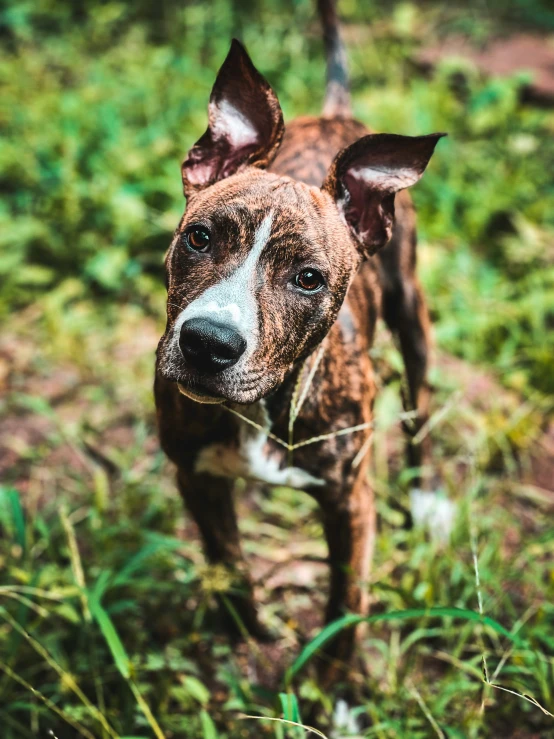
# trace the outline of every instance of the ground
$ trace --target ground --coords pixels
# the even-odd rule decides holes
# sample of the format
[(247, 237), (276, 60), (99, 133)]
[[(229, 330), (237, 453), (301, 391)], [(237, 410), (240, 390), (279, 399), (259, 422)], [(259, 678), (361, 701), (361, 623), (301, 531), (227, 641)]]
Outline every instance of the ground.
[[(277, 640), (265, 646), (252, 641), (228, 641), (214, 598), (228, 587), (225, 574), (205, 567), (196, 530), (181, 509), (170, 464), (162, 457), (156, 438), (150, 383), (160, 323), (126, 308), (110, 328), (96, 335), (88, 331), (84, 304), (83, 325), (71, 335), (62, 324), (44, 342), (44, 317), (28, 309), (2, 338), (0, 351), (6, 414), (0, 435), (2, 478), (17, 492), (25, 508), (20, 544), (12, 544), (2, 559), (3, 580), (13, 588), (12, 596), (48, 591), (53, 600), (36, 598), (41, 608), (25, 609), (24, 627), (47, 647), (56, 661), (85, 687), (90, 683), (91, 656), (82, 645), (75, 563), (68, 548), (67, 527), (75, 533), (89, 599), (100, 598), (121, 637), (136, 680), (162, 722), (166, 736), (192, 736), (200, 703), (226, 737), (273, 735), (273, 727), (238, 719), (240, 713), (272, 715), (273, 696), (285, 689), (284, 673), (306, 643), (321, 630), (326, 584), (325, 548), (316, 511), (309, 496), (286, 489), (247, 491), (239, 480), (236, 491), (245, 549), (264, 618)], [(398, 357), (382, 325), (373, 355), (381, 376), (372, 474), (379, 508), (379, 536), (372, 578), (372, 613), (440, 605), (478, 609), (479, 598), (472, 561), (472, 545), (477, 556), (484, 613), (528, 637), (518, 649), (489, 630), (449, 620), (425, 619), (417, 623), (375, 624), (360, 646), (354, 673), (360, 711), (372, 718), (375, 736), (426, 736), (430, 727), (419, 700), (450, 736), (472, 736), (481, 727), (493, 736), (546, 736), (551, 718), (520, 698), (483, 685), (481, 674), (482, 654), (495, 682), (551, 706), (552, 540), (550, 521), (554, 512), (553, 435), (536, 405), (503, 388), (491, 374), (439, 351), (435, 360), (432, 434), (436, 445), (435, 460), (447, 497), (457, 503), (457, 518), (450, 542), (440, 541), (423, 528), (406, 530), (409, 482), (403, 463), (403, 438), (399, 426)], [(121, 724), (121, 696), (111, 706), (123, 677), (105, 663), (110, 660), (95, 624), (86, 624), (95, 651), (96, 669), (101, 669), (104, 715)], [(305, 709), (319, 698), (330, 716), (338, 695), (320, 696), (308, 665), (293, 683)], [(36, 676), (50, 669), (20, 646), (15, 664)], [(94, 723), (74, 706), (64, 709), (94, 731)], [(48, 714), (37, 713), (37, 725), (49, 727)], [(17, 701), (18, 689), (13, 685), (8, 701)], [(514, 725), (513, 703), (522, 722)]]

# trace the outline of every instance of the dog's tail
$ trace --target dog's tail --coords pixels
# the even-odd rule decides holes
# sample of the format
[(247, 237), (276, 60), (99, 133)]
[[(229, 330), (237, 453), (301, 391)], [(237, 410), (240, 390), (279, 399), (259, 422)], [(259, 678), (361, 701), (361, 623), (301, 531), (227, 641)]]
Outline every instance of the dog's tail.
[(327, 79), (325, 99), (323, 113), (324, 117), (350, 117), (351, 113), (349, 85), (348, 78), (348, 68), (345, 49), (341, 36), (336, 6), (336, 0), (317, 0), (318, 10), (322, 24), (327, 66)]

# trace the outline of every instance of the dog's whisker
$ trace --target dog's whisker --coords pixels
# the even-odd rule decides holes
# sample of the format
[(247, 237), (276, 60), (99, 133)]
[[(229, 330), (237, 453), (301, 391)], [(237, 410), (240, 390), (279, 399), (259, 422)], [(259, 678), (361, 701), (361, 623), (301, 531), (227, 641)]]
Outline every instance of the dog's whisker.
[(186, 305), (180, 305), (167, 301), (167, 305), (169, 305), (177, 308), (180, 310), (184, 310), (187, 305), (190, 304), (190, 301), (188, 301), (184, 304)]

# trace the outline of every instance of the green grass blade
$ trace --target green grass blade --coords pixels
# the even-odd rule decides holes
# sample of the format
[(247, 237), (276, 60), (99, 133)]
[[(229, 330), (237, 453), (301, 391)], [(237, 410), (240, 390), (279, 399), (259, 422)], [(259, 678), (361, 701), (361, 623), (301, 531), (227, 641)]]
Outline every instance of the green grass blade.
[(184, 548), (185, 543), (177, 538), (160, 535), (152, 534), (148, 537), (148, 542), (136, 553), (130, 558), (120, 571), (115, 574), (112, 583), (113, 586), (129, 584), (133, 578), (144, 566), (151, 558), (161, 552), (173, 552)]
[(240, 718), (244, 720), (251, 720), (272, 722), (278, 725), (285, 726), (292, 726), (297, 727), (307, 732), (323, 739), (329, 739), (326, 735), (314, 727), (301, 724), (280, 718), (246, 715), (241, 715)]
[(492, 618), (481, 615), (477, 612), (471, 610), (451, 607), (430, 607), (432, 608), (410, 609), (397, 611), (366, 617), (353, 614), (349, 614), (329, 624), (310, 642), (304, 648), (286, 674), (284, 682), (288, 685), (295, 676), (313, 656), (320, 649), (337, 634), (344, 629), (353, 627), (362, 622), (371, 624), (383, 621), (400, 621), (424, 618), (447, 617), (480, 623), (488, 626), (498, 633), (516, 644), (521, 642), (521, 640)]
[[(13, 527), (14, 537), (17, 544), (24, 550), (26, 545), (26, 533), (24, 512), (21, 503), (19, 492), (14, 488), (10, 488), (0, 487), (0, 521), (5, 517), (10, 522)], [(2, 508), (4, 512), (4, 517), (2, 514)]]
[(60, 717), (78, 731), (86, 739), (95, 739), (93, 734), (72, 717), (60, 708), (48, 698), (35, 688), (23, 678), (12, 670), (8, 665), (0, 661), (0, 670), (4, 671), (9, 677), (18, 683), (32, 694), (36, 698), (42, 702), (49, 709)]
[(66, 511), (65, 506), (61, 506), (59, 512), (61, 522), (67, 537), (70, 555), (70, 559), (73, 572), (76, 583), (81, 590), (81, 598), (83, 615), (85, 622), (90, 622), (91, 618), (86, 589), (86, 584), (82, 562), (77, 541), (77, 538), (74, 527)]
[(202, 732), (203, 739), (218, 739), (218, 734), (215, 726), (212, 719), (209, 715), (206, 710), (202, 710), (200, 713), (201, 724), (202, 728)]
[(130, 671), (130, 659), (108, 614), (97, 600), (92, 600), (90, 604), (92, 614), (98, 625), (111, 652), (118, 670), (125, 679), (129, 680), (131, 676)]
[(157, 721), (151, 711), (150, 708), (141, 694), (138, 687), (132, 679), (129, 679), (128, 683), (139, 706), (155, 735), (157, 739), (166, 739)]
[(110, 617), (97, 600), (93, 600), (90, 604), (92, 615), (98, 624), (111, 652), (118, 670), (126, 680), (140, 708), (158, 739), (164, 739), (164, 735), (159, 725), (133, 679), (132, 679), (130, 667), (130, 659)]
[(0, 617), (4, 618), (30, 645), (60, 677), (66, 687), (75, 693), (89, 711), (102, 726), (111, 737), (117, 739), (117, 734), (110, 726), (105, 717), (91, 702), (80, 688), (72, 674), (62, 668), (45, 648), (13, 618), (9, 612), (2, 606), (0, 606)]
[(279, 693), (279, 697), (283, 712), (283, 718), (298, 723), (302, 723), (300, 713), (298, 701), (296, 695), (290, 691), (286, 693)]

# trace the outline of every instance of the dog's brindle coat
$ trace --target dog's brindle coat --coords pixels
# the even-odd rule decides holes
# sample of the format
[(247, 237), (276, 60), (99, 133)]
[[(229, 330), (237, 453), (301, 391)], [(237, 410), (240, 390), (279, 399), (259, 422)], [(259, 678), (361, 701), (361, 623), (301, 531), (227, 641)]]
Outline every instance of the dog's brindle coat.
[[(420, 412), (412, 432), (420, 427), (427, 415), (426, 373), (429, 323), (423, 297), (415, 273), (415, 219), (410, 197), (401, 190), (420, 179), (440, 135), (413, 138), (388, 135), (368, 135), (367, 129), (340, 109), (331, 117), (297, 119), (284, 127), (278, 100), (238, 42), (234, 42), (211, 92), (208, 130), (189, 153), (182, 170), (187, 207), (166, 257), (168, 285), (167, 326), (158, 348), (155, 390), (161, 446), (177, 466), (179, 489), (200, 530), (209, 562), (226, 564), (242, 582), (243, 594), (234, 604), (250, 633), (263, 637), (242, 556), (232, 489), (236, 476), (306, 489), (320, 504), (328, 547), (331, 580), (326, 622), (346, 612), (365, 613), (368, 604), (367, 581), (375, 530), (374, 498), (368, 480), (369, 453), (354, 469), (353, 463), (371, 431), (367, 429), (296, 449), (291, 463), (284, 448), (216, 403), (222, 401), (287, 441), (291, 399), (300, 371), (304, 381), (323, 341), (323, 354), (294, 430), (294, 442), (371, 421), (375, 390), (369, 353), (378, 316), (382, 315), (400, 342), (407, 370), (411, 406)], [(219, 371), (203, 372), (182, 348), (192, 320), (209, 329), (196, 340), (210, 350), (213, 334), (240, 337), (239, 359)], [(332, 664), (348, 661), (354, 645), (354, 630), (346, 630), (327, 649)], [(320, 272), (324, 285), (312, 291), (299, 288), (295, 276), (307, 270)], [(420, 465), (420, 447), (410, 446), (410, 464)], [(206, 251), (197, 250), (198, 234), (209, 244)], [(333, 679), (334, 671), (327, 668), (325, 680)]]

